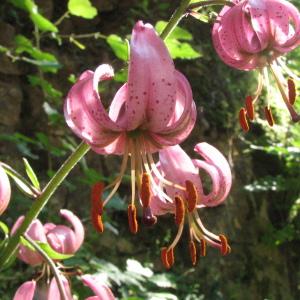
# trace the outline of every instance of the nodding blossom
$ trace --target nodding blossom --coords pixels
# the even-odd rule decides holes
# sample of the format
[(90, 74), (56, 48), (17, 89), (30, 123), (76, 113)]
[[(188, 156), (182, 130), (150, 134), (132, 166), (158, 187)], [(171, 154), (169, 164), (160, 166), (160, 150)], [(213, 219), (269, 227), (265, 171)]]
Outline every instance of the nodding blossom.
[[(59, 211), (61, 216), (62, 216), (72, 225), (73, 229), (64, 225), (56, 225), (52, 223), (47, 223), (44, 225), (37, 219), (33, 221), (26, 232), (26, 233), (32, 240), (47, 243), (51, 246), (52, 249), (59, 253), (66, 254), (74, 254), (79, 249), (83, 242), (84, 238), (84, 228), (79, 218), (69, 210), (63, 209)], [(44, 260), (39, 253), (30, 249), (23, 245), (19, 245), (18, 255), (19, 259), (30, 265), (36, 265), (40, 264), (44, 262)], [(21, 225), (24, 219), (24, 216), (20, 216), (12, 228), (12, 236), (16, 231)]]
[[(114, 154), (123, 156), (119, 175), (107, 189), (112, 189), (102, 204), (96, 194), (92, 197), (95, 201), (92, 214), (94, 224), (99, 231), (103, 231), (102, 216), (103, 208), (113, 196), (119, 187), (126, 170), (129, 158), (130, 158), (131, 181), (131, 201), (128, 207), (128, 213), (130, 230), (135, 234), (138, 230), (138, 224), (136, 220), (136, 186), (139, 192), (141, 185), (141, 176), (144, 171), (151, 175), (150, 169), (155, 166), (152, 154), (167, 146), (175, 145), (183, 141), (190, 133), (195, 123), (196, 117), (196, 110), (190, 85), (184, 75), (175, 69), (173, 62), (164, 43), (151, 25), (138, 21), (133, 28), (130, 44), (130, 54), (128, 80), (116, 93), (107, 111), (103, 105), (98, 90), (98, 82), (113, 78), (113, 69), (108, 64), (101, 65), (94, 71), (85, 71), (69, 92), (65, 102), (64, 110), (66, 122), (76, 135), (92, 147), (94, 151), (100, 154)], [(102, 187), (98, 186), (95, 190), (101, 193)]]
[[(214, 46), (220, 58), (228, 65), (237, 69), (246, 71), (253, 70), (257, 70), (258, 74), (258, 83), (256, 91), (252, 94), (246, 97), (245, 104), (245, 108), (241, 109), (239, 115), (240, 123), (244, 131), (249, 131), (249, 125), (248, 120), (254, 120), (254, 106), (262, 92), (264, 86), (266, 87), (268, 102), (264, 109), (264, 114), (270, 126), (274, 126), (274, 120), (268, 95), (270, 86), (269, 73), (271, 74), (276, 84), (293, 122), (300, 122), (300, 116), (295, 110), (294, 105), (296, 98), (296, 90), (294, 79), (298, 79), (288, 68), (284, 61), (283, 55), (295, 49), (300, 43), (300, 15), (298, 9), (292, 4), (285, 0), (233, 0), (234, 5), (232, 7), (226, 6), (222, 9), (213, 27), (212, 35)], [(285, 79), (284, 74), (288, 74), (289, 78)]]
[[(142, 201), (148, 201), (151, 209), (151, 213), (157, 216), (169, 213), (174, 214), (175, 222), (178, 227), (178, 232), (172, 243), (167, 247), (162, 248), (161, 256), (163, 264), (166, 268), (170, 268), (174, 262), (174, 249), (178, 242), (182, 234), (184, 228), (184, 224), (188, 222), (190, 239), (189, 248), (193, 266), (197, 260), (197, 244), (200, 244), (198, 252), (200, 256), (205, 256), (207, 244), (219, 249), (222, 255), (226, 255), (231, 251), (226, 238), (223, 234), (216, 235), (204, 227), (199, 214), (197, 208), (214, 207), (221, 204), (226, 198), (230, 190), (232, 182), (231, 170), (227, 161), (223, 155), (214, 147), (206, 143), (199, 143), (194, 147), (195, 152), (202, 156), (203, 160), (190, 158), (179, 145), (174, 146), (164, 149), (159, 152), (159, 162), (156, 168), (161, 172), (153, 175), (155, 176), (163, 174), (163, 178), (155, 177), (155, 181), (151, 181), (146, 185), (142, 187), (147, 191), (142, 194)], [(199, 172), (200, 170), (206, 172), (211, 178), (211, 190), (207, 195), (203, 189), (202, 182)], [(158, 187), (159, 183), (163, 185), (163, 193)]]
[(10, 201), (11, 195), (11, 189), (9, 179), (6, 173), (0, 164), (0, 214), (1, 216), (6, 209)]

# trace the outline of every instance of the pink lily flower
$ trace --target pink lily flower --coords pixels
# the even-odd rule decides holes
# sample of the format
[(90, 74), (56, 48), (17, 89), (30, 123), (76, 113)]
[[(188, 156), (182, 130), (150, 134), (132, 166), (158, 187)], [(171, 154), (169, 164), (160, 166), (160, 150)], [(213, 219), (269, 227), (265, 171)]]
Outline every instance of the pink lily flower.
[[(59, 289), (56, 281), (54, 277), (53, 277), (50, 283), (45, 287), (41, 287), (37, 286), (37, 282), (33, 280), (32, 281), (28, 281), (24, 283), (19, 287), (14, 296), (13, 300), (31, 300), (35, 299), (34, 297), (36, 297), (36, 299), (42, 300), (61, 300), (61, 297)], [(61, 274), (61, 279), (64, 287), (65, 297), (66, 295), (66, 300), (73, 300), (73, 299), (68, 280), (62, 275)]]
[(6, 173), (0, 164), (0, 214), (1, 216), (6, 209), (10, 201), (11, 195), (11, 189), (9, 179)]
[[(48, 223), (44, 225), (37, 219), (33, 221), (26, 232), (29, 237), (34, 240), (39, 242), (48, 243), (56, 252), (64, 254), (74, 254), (79, 249), (83, 242), (84, 238), (84, 228), (79, 218), (70, 211), (65, 209), (61, 209), (60, 213), (64, 218), (72, 224), (73, 229), (70, 228), (64, 225), (56, 225), (52, 223)], [(26, 263), (34, 266), (40, 264), (44, 261), (40, 254), (36, 252), (31, 250), (24, 245), (20, 245), (19, 250), (18, 257)], [(16, 231), (21, 225), (24, 219), (24, 216), (20, 216), (12, 228), (12, 236)]]
[[(177, 71), (165, 45), (152, 26), (139, 21), (133, 28), (130, 45), (130, 54), (128, 80), (116, 93), (107, 112), (101, 101), (98, 91), (98, 82), (113, 78), (113, 70), (110, 65), (102, 64), (94, 71), (85, 71), (69, 92), (65, 102), (64, 111), (67, 123), (74, 133), (91, 146), (94, 151), (100, 154), (109, 154), (124, 155), (119, 175), (111, 186), (112, 190), (101, 206), (96, 222), (101, 222), (102, 209), (117, 191), (126, 170), (129, 156), (131, 160), (132, 198), (128, 210), (130, 228), (133, 233), (137, 233), (136, 210), (135, 205), (136, 185), (139, 191), (141, 187), (140, 180), (143, 173), (151, 165), (156, 165), (152, 163), (152, 153), (156, 152), (162, 148), (180, 143), (189, 135), (195, 123), (196, 117), (196, 110), (190, 85), (184, 75)], [(103, 229), (103, 224), (94, 227)], [(92, 213), (94, 220), (98, 214)], [(99, 208), (98, 204), (92, 206)]]
[[(158, 180), (151, 183), (152, 196), (150, 203), (151, 210), (154, 215), (160, 215), (170, 213), (175, 214), (175, 222), (178, 226), (178, 232), (174, 240), (170, 246), (162, 249), (162, 261), (166, 268), (170, 268), (174, 262), (174, 249), (178, 242), (182, 234), (184, 226), (184, 221), (186, 216), (189, 225), (190, 241), (189, 247), (193, 265), (195, 265), (197, 257), (196, 246), (196, 242), (200, 243), (200, 255), (204, 256), (206, 252), (206, 242), (212, 246), (220, 249), (222, 256), (231, 252), (226, 238), (223, 234), (216, 235), (207, 230), (204, 226), (197, 211), (197, 208), (208, 207), (213, 207), (221, 204), (227, 197), (232, 184), (232, 179), (230, 167), (225, 157), (214, 147), (206, 143), (200, 143), (195, 146), (194, 151), (203, 157), (204, 160), (194, 159), (192, 160), (179, 145), (174, 146), (164, 149), (159, 152), (159, 163), (157, 167), (164, 176), (164, 180), (161, 180), (165, 189), (165, 193), (161, 193), (156, 187)], [(199, 175), (200, 170), (205, 171), (211, 178), (211, 190), (207, 195), (203, 190), (201, 177)]]
[(92, 276), (87, 274), (88, 275), (83, 275), (81, 278), (84, 284), (91, 288), (95, 294), (95, 296), (89, 297), (85, 299), (87, 300), (115, 300), (115, 298), (112, 292), (109, 287), (105, 285), (98, 279)]
[[(300, 122), (300, 116), (294, 109), (294, 105), (296, 97), (296, 90), (294, 80), (296, 77), (288, 68), (284, 62), (282, 56), (298, 47), (300, 43), (300, 13), (294, 5), (285, 0), (233, 0), (233, 7), (226, 6), (222, 9), (213, 28), (212, 35), (214, 46), (219, 56), (225, 63), (234, 68), (247, 71), (256, 69), (259, 73), (257, 91), (246, 98), (246, 109), (242, 108), (240, 112), (240, 122), (242, 127), (245, 131), (249, 130), (248, 118), (251, 122), (254, 118), (254, 105), (261, 94), (264, 86), (269, 90), (269, 71), (270, 71), (276, 83), (283, 100), (291, 116), (293, 122)], [(265, 110), (265, 116), (270, 126), (274, 126), (274, 121), (268, 100)], [(286, 81), (284, 77), (284, 72), (291, 77)]]

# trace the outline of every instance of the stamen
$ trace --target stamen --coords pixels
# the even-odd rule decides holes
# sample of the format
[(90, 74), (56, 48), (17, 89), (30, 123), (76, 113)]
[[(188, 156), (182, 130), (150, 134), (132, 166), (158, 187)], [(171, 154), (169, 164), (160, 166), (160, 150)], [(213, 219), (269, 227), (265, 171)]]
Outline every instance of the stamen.
[(219, 235), (219, 238), (221, 242), (221, 246), (220, 250), (222, 255), (224, 256), (230, 253), (231, 251), (231, 249), (228, 244), (227, 238), (223, 235)]
[(200, 239), (200, 256), (202, 257), (206, 256), (206, 249), (207, 247), (205, 239)]
[(248, 122), (245, 108), (241, 108), (240, 112), (239, 113), (239, 120), (241, 127), (244, 131), (244, 132), (248, 132), (249, 130), (249, 126)]
[(140, 197), (143, 207), (145, 208), (149, 207), (150, 202), (151, 198), (150, 178), (149, 174), (145, 173), (143, 173), (142, 178), (141, 190)]
[(293, 105), (294, 105), (296, 98), (296, 90), (295, 83), (292, 78), (289, 78), (288, 81), (288, 92), (289, 96), (288, 96), (290, 104)]
[(175, 222), (178, 226), (183, 223), (184, 219), (185, 208), (183, 199), (179, 196), (175, 196)]
[(97, 183), (92, 187), (91, 200), (91, 221), (93, 226), (99, 233), (103, 233), (104, 229), (104, 226), (102, 220), (103, 209), (103, 205), (101, 197), (104, 189), (104, 185), (100, 182), (101, 183)]
[(189, 180), (188, 180), (185, 182), (186, 186), (187, 197), (188, 211), (191, 212), (195, 210), (198, 200), (198, 193), (196, 188), (194, 184)]
[(194, 241), (190, 241), (189, 244), (189, 250), (192, 263), (193, 266), (195, 266), (197, 262), (197, 253), (196, 246)]
[(273, 127), (274, 123), (274, 120), (273, 115), (271, 110), (267, 105), (264, 110), (265, 112), (265, 116), (267, 121), (269, 125), (269, 126)]
[(135, 151), (135, 146), (133, 141), (130, 142), (131, 161), (131, 192), (132, 196), (131, 199), (131, 203), (134, 207), (135, 197), (136, 179), (136, 168)]
[(254, 120), (254, 108), (252, 95), (251, 97), (250, 95), (246, 97), (245, 104), (247, 114), (248, 118), (252, 121)]
[(168, 271), (171, 267), (169, 263), (168, 255), (168, 251), (167, 247), (163, 247), (161, 250), (161, 260), (164, 266)]
[(136, 234), (138, 231), (138, 224), (136, 216), (137, 214), (136, 208), (134, 204), (130, 204), (129, 206), (128, 204), (128, 220), (129, 228), (131, 232), (131, 233)]
[(170, 266), (171, 268), (174, 264), (175, 259), (174, 254), (174, 248), (169, 248), (167, 251), (167, 259)]

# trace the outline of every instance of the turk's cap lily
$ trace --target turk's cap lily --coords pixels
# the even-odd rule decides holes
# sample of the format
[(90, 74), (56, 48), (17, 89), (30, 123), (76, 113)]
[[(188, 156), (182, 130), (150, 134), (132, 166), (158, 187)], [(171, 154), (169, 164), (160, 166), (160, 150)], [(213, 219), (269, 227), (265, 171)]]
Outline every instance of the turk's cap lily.
[[(25, 282), (19, 287), (14, 296), (13, 300), (32, 300), (36, 298), (36, 299), (45, 300), (60, 300), (62, 299), (60, 293), (57, 283), (55, 278), (53, 277), (50, 283), (45, 287), (41, 287), (37, 286), (37, 282), (34, 280)], [(67, 279), (62, 275), (59, 276), (61, 276), (61, 280), (63, 284), (66, 300), (73, 300), (73, 299), (69, 283)]]
[(225, 6), (221, 11), (213, 27), (212, 36), (215, 49), (222, 60), (227, 64), (235, 68), (243, 70), (249, 70), (263, 67), (270, 63), (278, 57), (296, 48), (300, 42), (300, 14), (296, 7), (288, 1), (284, 0), (244, 0), (240, 1), (234, 0), (235, 5), (231, 7)]
[(110, 288), (101, 282), (100, 278), (93, 277), (92, 275), (86, 274), (87, 275), (83, 275), (81, 278), (84, 284), (90, 288), (95, 294), (95, 296), (89, 297), (85, 300), (115, 300), (115, 298)]
[[(78, 217), (69, 210), (64, 209), (59, 212), (66, 220), (72, 224), (73, 229), (64, 225), (56, 225), (52, 223), (47, 223), (44, 225), (37, 219), (33, 221), (26, 232), (26, 233), (32, 240), (37, 241), (44, 243), (48, 243), (56, 252), (64, 254), (73, 254), (79, 249), (83, 242), (84, 238), (84, 228), (81, 222)], [(40, 264), (44, 261), (40, 254), (35, 251), (33, 251), (24, 245), (20, 245), (18, 255), (19, 259), (30, 265), (36, 265)], [(21, 225), (24, 219), (24, 216), (20, 216), (12, 228), (11, 234), (13, 235), (16, 231)]]
[(130, 135), (141, 136), (148, 151), (157, 152), (159, 148), (180, 143), (189, 135), (195, 123), (196, 117), (196, 110), (190, 85), (184, 75), (177, 71), (165, 45), (152, 26), (139, 21), (134, 26), (130, 43), (130, 55), (128, 77), (128, 81), (117, 91), (107, 112), (101, 101), (98, 91), (98, 83), (112, 78), (114, 74), (111, 66), (104, 64), (99, 66), (95, 71), (85, 71), (71, 89), (65, 101), (64, 112), (67, 123), (74, 133), (91, 146), (93, 150), (101, 154), (105, 153), (122, 154)]
[[(165, 148), (159, 152), (159, 163), (158, 167), (168, 180), (184, 187), (187, 181), (192, 182), (196, 189), (199, 196), (197, 202), (197, 207), (212, 207), (221, 204), (227, 197), (232, 185), (232, 177), (230, 167), (226, 159), (220, 151), (206, 142), (196, 144), (194, 151), (201, 156), (202, 156), (203, 160), (197, 159), (191, 159), (183, 149), (178, 145)], [(175, 203), (169, 201), (162, 196), (153, 191), (154, 196), (150, 204), (153, 213), (156, 215), (164, 214), (170, 212), (174, 213), (175, 209)], [(205, 171), (211, 177), (211, 191), (207, 194), (204, 193), (202, 182), (199, 172), (201, 170)], [(177, 194), (185, 196), (185, 192), (179, 190), (175, 187), (169, 186), (165, 186), (166, 192), (173, 200)]]
[(0, 214), (1, 216), (6, 209), (10, 201), (11, 195), (11, 189), (9, 179), (6, 173), (0, 164)]

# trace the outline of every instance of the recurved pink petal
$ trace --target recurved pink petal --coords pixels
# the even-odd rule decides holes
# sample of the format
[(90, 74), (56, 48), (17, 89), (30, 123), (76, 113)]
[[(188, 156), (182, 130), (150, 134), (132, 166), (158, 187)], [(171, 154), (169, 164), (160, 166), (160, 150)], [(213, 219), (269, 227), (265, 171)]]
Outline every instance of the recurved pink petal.
[(102, 284), (100, 280), (92, 276), (87, 274), (88, 275), (83, 275), (81, 278), (84, 284), (88, 286), (91, 290), (92, 289), (95, 294), (98, 298), (95, 298), (95, 300), (115, 300), (115, 298), (109, 287), (105, 286), (107, 285)]
[[(18, 258), (30, 265), (37, 265), (43, 262), (43, 258), (35, 251), (33, 251), (26, 247), (27, 246), (20, 245), (19, 248), (18, 254)], [(46, 243), (47, 241), (43, 226), (41, 222), (37, 219), (35, 219), (31, 224), (26, 232), (26, 233), (29, 237), (35, 241)], [(13, 226), (11, 231), (11, 235), (13, 235), (19, 227), (20, 227), (24, 220), (24, 216), (20, 216), (17, 220)]]
[(132, 130), (137, 128), (141, 125), (147, 123), (147, 128), (153, 131), (157, 131), (165, 127), (171, 118), (175, 108), (176, 86), (175, 70), (173, 62), (164, 43), (150, 24), (145, 24), (140, 20), (134, 27), (132, 34), (130, 46), (130, 60), (128, 82), (128, 87), (129, 97), (126, 103), (127, 122), (127, 130)]
[(117, 138), (118, 134), (122, 129), (117, 123), (110, 119), (101, 101), (98, 91), (98, 82), (109, 79), (113, 76), (113, 69), (108, 65), (100, 65), (94, 72), (90, 71), (85, 71), (71, 89), (65, 102), (64, 109), (65, 118), (69, 126), (74, 132), (77, 135), (88, 143), (93, 145), (104, 146), (110, 143)]
[(60, 253), (67, 254), (73, 254), (79, 249), (83, 242), (84, 238), (84, 228), (79, 218), (74, 214), (70, 211), (65, 209), (60, 210), (60, 214), (71, 223), (74, 230), (66, 226), (62, 225), (58, 225), (53, 228), (47, 232), (47, 240), (51, 247), (56, 251)]
[[(166, 178), (170, 181), (178, 184), (184, 186), (187, 180), (191, 181), (196, 187), (199, 194), (202, 195), (203, 191), (202, 184), (199, 176), (198, 169), (194, 165), (191, 159), (179, 145), (167, 147), (159, 152), (159, 159), (163, 173), (164, 173)], [(179, 191), (171, 187), (166, 186), (166, 190), (168, 195), (173, 199)]]
[(23, 283), (20, 287), (19, 287), (14, 296), (13, 300), (31, 300), (33, 299), (36, 287), (36, 283), (34, 280)]
[(11, 195), (11, 189), (9, 179), (6, 173), (0, 164), (0, 214), (1, 216), (6, 209), (10, 201)]
[[(47, 300), (60, 300), (62, 299), (57, 283), (56, 279), (53, 277), (52, 279), (49, 287)], [(60, 275), (64, 288), (66, 299), (67, 300), (73, 300), (73, 299), (69, 283), (67, 279), (62, 275)]]
[(223, 202), (226, 198), (230, 190), (232, 183), (232, 177), (230, 167), (226, 159), (221, 152), (214, 147), (204, 142), (205, 143), (200, 143), (195, 146), (194, 150), (203, 157), (205, 161), (197, 160), (193, 160), (194, 166), (200, 169), (204, 169), (211, 177), (212, 181), (212, 190), (209, 194), (204, 197), (204, 204), (207, 206), (216, 206)]

